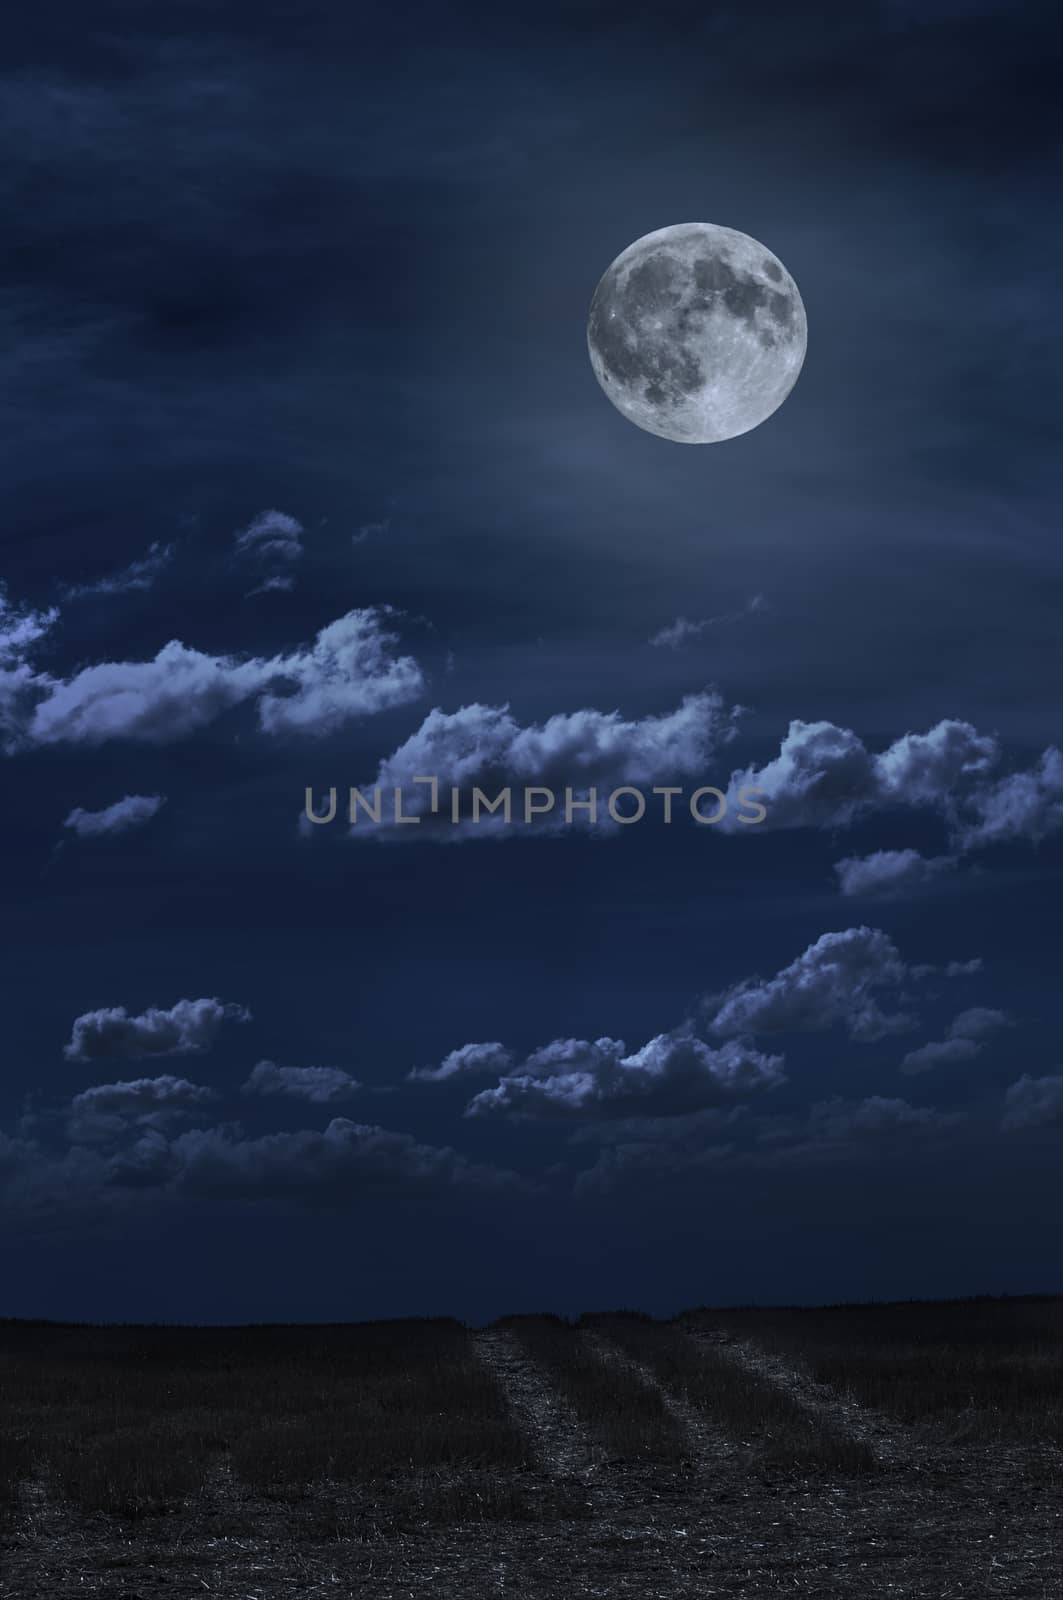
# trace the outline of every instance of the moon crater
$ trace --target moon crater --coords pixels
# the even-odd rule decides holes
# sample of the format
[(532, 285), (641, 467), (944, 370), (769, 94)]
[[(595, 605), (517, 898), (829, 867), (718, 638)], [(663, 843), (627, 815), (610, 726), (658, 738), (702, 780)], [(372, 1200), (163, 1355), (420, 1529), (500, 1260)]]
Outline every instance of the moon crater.
[(591, 302), (586, 334), (592, 367), (607, 397), (631, 422), (659, 436), (686, 443), (717, 442), (751, 430), (775, 411), (795, 384), (804, 358), (807, 335), (806, 313), (796, 284), (779, 259), (749, 235), (713, 224), (691, 223), (664, 228), (638, 239), (618, 256), (600, 280)]

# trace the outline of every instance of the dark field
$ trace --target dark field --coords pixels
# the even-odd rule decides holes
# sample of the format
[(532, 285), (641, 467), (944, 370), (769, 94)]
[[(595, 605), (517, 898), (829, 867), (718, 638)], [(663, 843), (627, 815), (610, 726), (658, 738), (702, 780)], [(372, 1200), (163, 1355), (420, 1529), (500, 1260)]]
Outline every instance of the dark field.
[(1063, 1300), (1043, 1298), (805, 1309), (701, 1309), (664, 1323), (627, 1312), (588, 1314), (574, 1324), (546, 1316), (508, 1318), (480, 1332), (446, 1319), (329, 1326), (212, 1329), (0, 1323), (0, 1596), (136, 1599), (147, 1595), (247, 1597), (354, 1595), (390, 1600), (438, 1591), (447, 1596), (747, 1596), (1063, 1596)]

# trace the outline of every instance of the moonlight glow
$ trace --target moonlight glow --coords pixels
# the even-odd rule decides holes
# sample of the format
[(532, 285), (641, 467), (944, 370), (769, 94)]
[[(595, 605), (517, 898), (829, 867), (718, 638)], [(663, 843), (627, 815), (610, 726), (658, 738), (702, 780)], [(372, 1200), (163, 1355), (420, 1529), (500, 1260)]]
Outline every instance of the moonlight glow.
[(796, 283), (775, 255), (749, 235), (711, 223), (688, 223), (667, 227), (643, 236), (625, 249), (602, 276), (591, 302), (587, 333), (591, 365), (605, 393), (621, 413), (642, 429), (681, 443), (711, 443), (734, 437), (757, 427), (781, 405), (799, 377), (808, 337), (805, 311)]

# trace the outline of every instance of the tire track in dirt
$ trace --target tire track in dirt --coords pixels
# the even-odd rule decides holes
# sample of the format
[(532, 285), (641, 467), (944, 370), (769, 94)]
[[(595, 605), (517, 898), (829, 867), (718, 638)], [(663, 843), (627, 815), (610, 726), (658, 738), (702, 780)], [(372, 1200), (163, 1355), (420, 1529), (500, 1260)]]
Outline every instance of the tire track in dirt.
[(554, 1477), (589, 1481), (598, 1465), (597, 1455), (586, 1432), (567, 1404), (555, 1391), (548, 1376), (527, 1353), (515, 1335), (507, 1329), (489, 1328), (470, 1333), (473, 1349), (484, 1366), (496, 1379), (521, 1429), (530, 1440), (544, 1471)]
[(666, 1410), (689, 1443), (691, 1458), (701, 1473), (717, 1475), (724, 1466), (735, 1466), (736, 1453), (728, 1441), (724, 1440), (699, 1413), (684, 1400), (665, 1386), (649, 1366), (629, 1354), (604, 1335), (585, 1332), (584, 1337), (601, 1360), (618, 1371), (636, 1378), (659, 1394)]
[(868, 1447), (879, 1464), (917, 1469), (926, 1450), (902, 1425), (889, 1423), (883, 1418), (848, 1399), (833, 1388), (814, 1379), (810, 1373), (751, 1341), (705, 1325), (690, 1324), (685, 1330), (695, 1341), (711, 1345), (751, 1375), (780, 1389), (814, 1418)]

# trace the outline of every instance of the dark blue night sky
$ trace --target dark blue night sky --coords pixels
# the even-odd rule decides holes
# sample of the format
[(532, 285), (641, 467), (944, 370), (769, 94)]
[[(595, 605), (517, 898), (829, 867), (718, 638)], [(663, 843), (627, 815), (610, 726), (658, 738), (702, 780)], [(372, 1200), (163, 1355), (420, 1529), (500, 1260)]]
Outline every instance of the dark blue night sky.
[[(446, 1311), (474, 1321), (510, 1311), (1059, 1289), (1063, 1054), (1058, 1021), (1063, 865), (1060, 218), (1059, 29), (1043, 5), (754, 0), (731, 6), (181, 3), (153, 6), (22, 7), (3, 47), (4, 601), (0, 624), (6, 1062), (0, 1106), (3, 1312), (107, 1320), (307, 1320)], [(794, 393), (761, 428), (719, 445), (678, 446), (631, 426), (601, 395), (584, 336), (594, 284), (621, 249), (653, 228), (716, 221), (761, 239), (794, 274), (808, 312), (809, 351)], [(300, 826), (305, 791), (405, 782), (428, 771), (458, 785), (761, 787), (766, 822), (609, 826)]]

